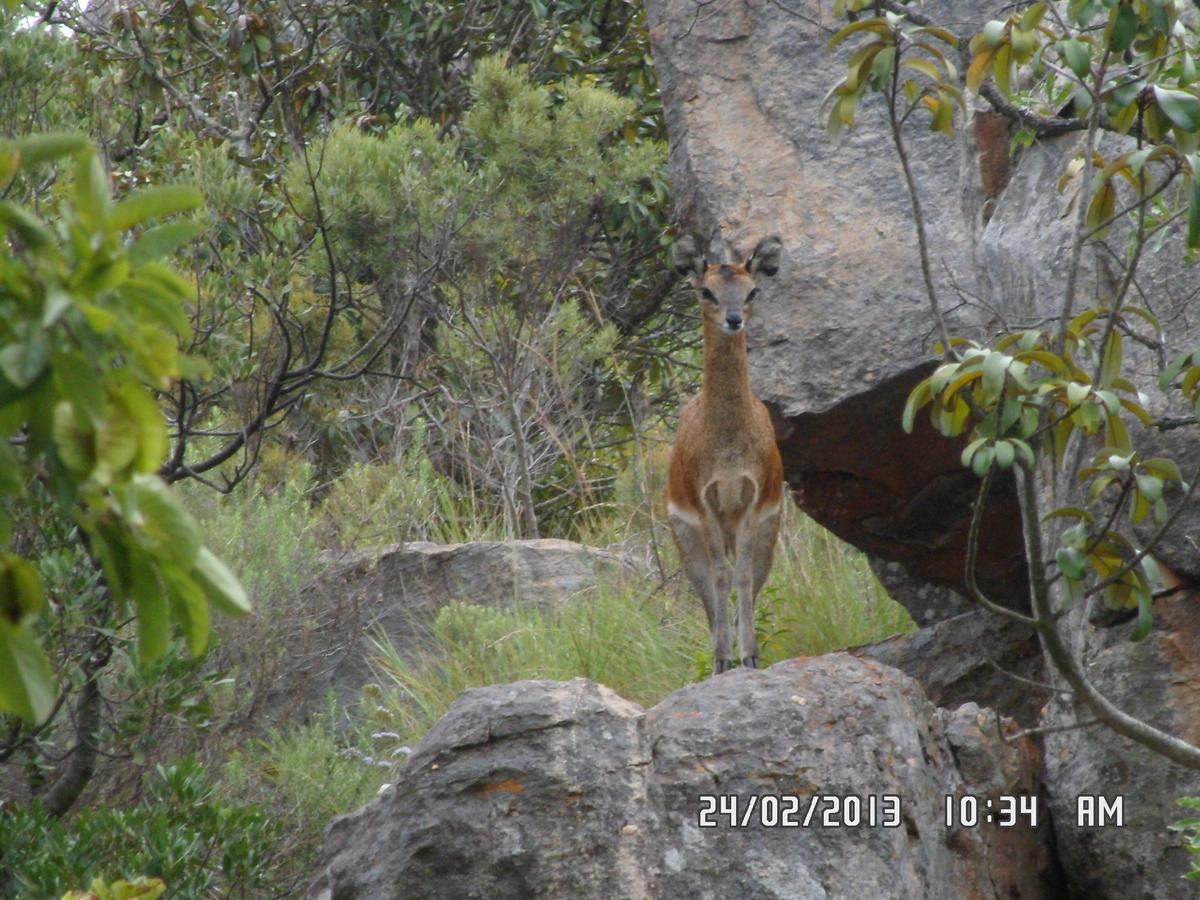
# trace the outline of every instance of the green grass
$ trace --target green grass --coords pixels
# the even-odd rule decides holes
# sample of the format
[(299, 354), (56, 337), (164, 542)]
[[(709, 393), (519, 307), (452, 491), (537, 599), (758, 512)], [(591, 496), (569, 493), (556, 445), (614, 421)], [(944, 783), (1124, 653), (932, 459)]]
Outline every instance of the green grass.
[(282, 826), (281, 842), (272, 855), (274, 874), (272, 880), (276, 885), (293, 884), (298, 891), (311, 876), (323, 841), (324, 830), (332, 818), (350, 811), (368, 802), (387, 778), (390, 767), (371, 757), (369, 742), (356, 732), (341, 733), (334, 727), (332, 711), (313, 724), (270, 731), (265, 738), (252, 741), (233, 753), (222, 767), (220, 786), (223, 796), (254, 805)]
[[(518, 604), (505, 609), (458, 602), (445, 606), (431, 626), (428, 646), (414, 656), (379, 640), (377, 665), (385, 689), (375, 711), (378, 726), (395, 733), (402, 742), (413, 743), (446, 712), (462, 689), (526, 679), (590, 678), (643, 705), (651, 705), (686, 684), (707, 676), (711, 666), (708, 632), (700, 601), (678, 573), (673, 547), (667, 549), (659, 535), (658, 547), (670, 577), (666, 584), (601, 585), (596, 591), (549, 610)], [(864, 557), (788, 505), (773, 573), (757, 604), (757, 626), (764, 666), (793, 656), (812, 655), (877, 640), (915, 627), (905, 610), (888, 597), (872, 574)]]

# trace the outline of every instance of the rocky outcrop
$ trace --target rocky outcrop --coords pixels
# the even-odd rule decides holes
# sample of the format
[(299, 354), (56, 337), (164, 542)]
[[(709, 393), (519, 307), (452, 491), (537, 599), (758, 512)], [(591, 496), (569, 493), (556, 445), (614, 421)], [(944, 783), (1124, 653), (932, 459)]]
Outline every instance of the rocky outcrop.
[(850, 650), (855, 655), (900, 669), (919, 683), (930, 700), (939, 707), (955, 708), (962, 704), (975, 703), (990, 708), (1027, 726), (1036, 725), (1047, 694), (1036, 686), (1044, 679), (1044, 664), (1036, 637), (1024, 626), (1003, 620), (983, 610), (972, 610), (908, 634), (898, 635), (879, 643)]
[[(647, 712), (590, 681), (521, 683), (468, 690), (415, 749), (389, 791), (363, 810), (336, 821), (330, 828), (323, 871), (306, 896), (313, 900), (449, 897), (527, 898), (552, 897), (943, 898), (1059, 898), (1061, 894), (1048, 845), (1048, 828), (945, 827), (946, 797), (979, 796), (980, 806), (1003, 795), (1033, 795), (1038, 790), (1036, 756), (1028, 740), (1005, 743), (996, 715), (968, 705), (952, 713), (933, 708), (914, 681), (894, 669), (838, 654), (777, 664), (766, 671), (739, 671), (681, 689)], [(811, 801), (836, 796), (837, 812), (817, 814), (804, 824)], [(765, 826), (786, 813), (794, 825)]]
[[(960, 621), (965, 534), (978, 481), (961, 467), (958, 445), (935, 434), (919, 415), (913, 435), (903, 434), (898, 419), (909, 389), (930, 370), (934, 328), (920, 276), (911, 211), (879, 100), (864, 103), (856, 127), (836, 142), (826, 137), (819, 102), (841, 75), (848, 47), (831, 56), (825, 46), (837, 23), (828, 2), (698, 4), (690, 0), (647, 0), (672, 152), (671, 169), (684, 224), (703, 234), (719, 226), (727, 237), (748, 241), (768, 231), (782, 234), (786, 253), (781, 275), (766, 287), (750, 332), (752, 380), (773, 411), (787, 476), (809, 515), (873, 556), (875, 571), (925, 630), (869, 652), (916, 675), (939, 702), (958, 702), (975, 692), (1028, 720), (1044, 688), (1012, 681), (1005, 699), (1001, 683), (983, 677), (985, 657), (1033, 651), (1032, 641)], [(908, 139), (934, 255), (934, 270), (952, 333), (987, 335), (1004, 323), (1036, 323), (1058, 314), (1068, 256), (1072, 188), (1059, 192), (1056, 182), (1078, 149), (1078, 134), (1040, 141), (1014, 158), (1008, 124), (991, 112), (977, 111), (956, 143), (910, 129)], [(1177, 795), (1200, 792), (1194, 776), (1099, 728), (1049, 733), (1046, 764), (1058, 836), (1077, 897), (1125, 897), (1145, 886), (1146, 896), (1180, 896), (1178, 839), (1166, 831)], [(1082, 621), (1087, 605), (1078, 604), (1068, 619), (1078, 656), (1120, 705), (1185, 735), (1200, 732), (1200, 713), (1186, 686), (1195, 683), (1187, 621), (1197, 621), (1196, 596), (1184, 593), (1154, 604), (1161, 631), (1136, 646), (1125, 639), (1130, 628), (1098, 629)], [(1195, 276), (1182, 262), (1183, 249), (1174, 237), (1161, 251), (1143, 255), (1133, 293), (1166, 323), (1166, 347), (1126, 340), (1135, 378), (1156, 416), (1176, 413), (1151, 377), (1159, 358), (1200, 343), (1194, 315)], [(980, 582), (992, 597), (1020, 609), (1028, 588), (1012, 481), (997, 484), (984, 521)], [(1125, 236), (1115, 227), (1104, 246), (1093, 244), (1084, 253), (1076, 309), (1116, 290)], [(1155, 554), (1187, 585), (1200, 583), (1200, 503), (1193, 502)], [(1144, 811), (1135, 828), (1076, 829), (1074, 812), (1077, 795), (1135, 796)], [(928, 0), (920, 10), (964, 36), (1012, 6), (995, 0)], [(1200, 462), (1200, 445), (1191, 429), (1146, 434), (1148, 455), (1172, 455), (1189, 475)], [(1072, 503), (1075, 479), (1039, 482), (1039, 513)], [(1086, 714), (1058, 700), (1047, 706), (1042, 725), (1067, 728)], [(1121, 138), (1106, 137), (1099, 149), (1109, 160), (1123, 149)], [(1032, 667), (1006, 666), (1037, 683), (1052, 678)], [(1181, 494), (1171, 486), (1166, 498), (1173, 506)], [(1015, 693), (1031, 689), (1023, 708)]]
[[(726, 236), (746, 243), (772, 231), (784, 237), (785, 259), (779, 276), (766, 286), (750, 327), (750, 366), (755, 389), (775, 412), (785, 470), (807, 513), (844, 539), (882, 559), (900, 562), (916, 583), (959, 585), (974, 481), (959, 462), (959, 450), (920, 419), (913, 435), (903, 434), (899, 417), (909, 390), (928, 372), (934, 333), (913, 233), (912, 210), (878, 99), (866, 100), (856, 127), (834, 142), (824, 132), (823, 97), (843, 74), (850, 47), (830, 55), (826, 43), (838, 24), (828, 3), (698, 5), (690, 0), (652, 0), (647, 4), (671, 147), (671, 173), (681, 220), (703, 234), (719, 225)], [(959, 144), (912, 128), (909, 146), (932, 246), (937, 281), (955, 333), (978, 333), (961, 299), (976, 288), (972, 229), (964, 227)], [(981, 583), (996, 599), (1020, 606), (1025, 577), (1011, 484), (998, 484), (986, 525), (989, 537), (979, 565)], [(966, 34), (980, 25), (1001, 2), (926, 2), (924, 11)], [(927, 625), (933, 611), (922, 605), (909, 608), (917, 622)], [(950, 616), (967, 609), (963, 603), (935, 613)]]
[(373, 653), (372, 636), (382, 631), (403, 654), (421, 647), (430, 622), (440, 608), (454, 600), (499, 606), (520, 602), (548, 606), (594, 591), (601, 582), (618, 583), (636, 576), (638, 570), (632, 562), (620, 555), (564, 540), (538, 539), (440, 544), (414, 541), (332, 558), (330, 570), (314, 590), (333, 598), (322, 634), (312, 639), (318, 646), (308, 654), (310, 665), (293, 680), (305, 686), (300, 692), (292, 690), (291, 715), (303, 715), (320, 708), (330, 690), (343, 705), (355, 701), (362, 686), (373, 678), (369, 660)]

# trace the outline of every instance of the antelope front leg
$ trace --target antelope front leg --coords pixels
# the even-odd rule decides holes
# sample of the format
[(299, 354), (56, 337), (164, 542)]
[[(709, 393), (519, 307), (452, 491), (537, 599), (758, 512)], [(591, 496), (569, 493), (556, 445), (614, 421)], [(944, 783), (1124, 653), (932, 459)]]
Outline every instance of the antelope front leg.
[(756, 547), (761, 534), (760, 524), (757, 516), (752, 514), (746, 516), (739, 525), (736, 534), (734, 587), (737, 593), (736, 617), (735, 618), (739, 651), (742, 655), (741, 666), (748, 668), (759, 668), (759, 659), (754, 614), (755, 598), (761, 585), (758, 581), (756, 567)]
[(719, 674), (733, 668), (732, 641), (728, 617), (728, 600), (730, 589), (729, 572), (719, 534), (710, 534), (703, 521), (695, 523), (673, 513), (669, 518), (669, 525), (679, 551), (684, 570), (689, 580), (703, 601), (709, 626), (714, 656), (713, 675)]

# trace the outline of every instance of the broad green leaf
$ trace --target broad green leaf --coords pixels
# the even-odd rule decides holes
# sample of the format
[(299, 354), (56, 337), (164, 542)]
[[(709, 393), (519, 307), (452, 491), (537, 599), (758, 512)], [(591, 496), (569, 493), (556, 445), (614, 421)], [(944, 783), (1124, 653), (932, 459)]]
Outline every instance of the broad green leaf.
[(826, 48), (831, 49), (850, 36), (863, 31), (869, 31), (883, 35), (890, 34), (890, 29), (886, 21), (878, 18), (861, 19), (844, 26), (830, 38)]
[(1193, 132), (1200, 129), (1200, 98), (1188, 92), (1168, 89), (1158, 85), (1154, 85), (1153, 89), (1158, 107), (1167, 117), (1173, 123), (1186, 131)]
[(1164, 457), (1156, 457), (1143, 461), (1142, 467), (1165, 480), (1170, 480), (1182, 482), (1182, 474), (1178, 465), (1173, 459)]
[(169, 441), (162, 411), (144, 387), (129, 378), (113, 389), (113, 401), (136, 430), (136, 452), (132, 460), (135, 470), (146, 473), (155, 471), (162, 463), (169, 448)]
[(86, 136), (75, 133), (50, 133), (30, 136), (18, 140), (15, 145), (20, 157), (21, 169), (27, 169), (45, 162), (87, 150), (89, 146)]
[(94, 432), (79, 421), (74, 405), (68, 401), (60, 401), (55, 407), (53, 417), (53, 442), (58, 455), (67, 468), (79, 475), (86, 475), (94, 469), (96, 462)]
[(982, 366), (983, 390), (983, 396), (985, 403), (995, 400), (1003, 390), (1005, 376), (1010, 360), (1004, 353), (992, 352), (985, 359)]
[(1163, 487), (1163, 481), (1159, 478), (1150, 474), (1137, 474), (1136, 479), (1139, 492), (1146, 498), (1148, 502), (1153, 503), (1162, 497)]
[(111, 190), (107, 174), (104, 170), (95, 152), (79, 153), (76, 158), (74, 191), (73, 196), (75, 208), (80, 220), (90, 229), (95, 229), (106, 219), (111, 197)]
[(165, 590), (156, 572), (150, 557), (135, 548), (131, 548), (129, 553), (131, 582), (130, 593), (134, 602), (138, 625), (139, 662), (144, 666), (161, 659), (166, 652), (170, 642), (170, 624), (169, 605)]
[(1070, 39), (1059, 42), (1058, 48), (1070, 69), (1079, 79), (1086, 79), (1090, 73), (1091, 60), (1087, 45), (1077, 39)]
[(1080, 549), (1073, 547), (1060, 547), (1056, 553), (1056, 561), (1060, 570), (1067, 578), (1078, 581), (1082, 579), (1086, 571), (1086, 558)]
[(18, 236), (21, 241), (33, 248), (38, 249), (51, 244), (54, 239), (52, 233), (43, 223), (30, 213), (20, 207), (8, 202), (0, 201), (0, 223), (6, 226)]
[(1161, 390), (1166, 391), (1185, 366), (1191, 365), (1193, 355), (1193, 351), (1189, 350), (1178, 356), (1161, 374), (1159, 378), (1159, 385)]
[(189, 652), (194, 656), (202, 656), (207, 647), (211, 626), (211, 614), (205, 593), (198, 581), (175, 566), (166, 564), (163, 568), (163, 574), (166, 580), (174, 616), (183, 628), (187, 641)]
[(1123, 364), (1123, 340), (1119, 330), (1114, 329), (1110, 334), (1103, 349), (1100, 371), (1100, 385), (1106, 388), (1111, 386), (1113, 382), (1121, 373)]
[(251, 605), (242, 585), (228, 566), (205, 547), (201, 547), (196, 557), (195, 566), (192, 573), (203, 587), (210, 601), (225, 615), (241, 616), (251, 611)]
[(24, 339), (0, 348), (0, 371), (8, 381), (18, 389), (27, 388), (33, 384), (44, 371), (49, 355), (50, 343), (46, 332), (38, 327), (32, 334)]
[(31, 628), (10, 622), (7, 618), (0, 616), (0, 711), (15, 714), (31, 725), (39, 724), (50, 715), (55, 699), (53, 676), (48, 660), (38, 644)]
[(1002, 20), (990, 20), (984, 26), (981, 32), (984, 40), (989, 47), (994, 49), (999, 46), (1004, 36), (1008, 24)]
[(41, 613), (45, 603), (41, 582), (35, 569), (28, 561), (13, 553), (0, 553), (0, 619), (16, 626), (27, 625)]
[(903, 430), (907, 433), (911, 433), (914, 423), (916, 413), (929, 402), (932, 396), (931, 379), (926, 379), (921, 381), (910, 393), (903, 412), (902, 421)]
[(1045, 514), (1040, 521), (1044, 522), (1057, 518), (1070, 518), (1079, 519), (1089, 523), (1094, 523), (1094, 517), (1091, 512), (1083, 508), (1077, 507), (1061, 507)]
[(151, 219), (164, 217), (180, 212), (193, 210), (203, 206), (204, 197), (195, 187), (184, 185), (166, 185), (146, 188), (128, 196), (115, 206), (108, 220), (110, 232), (117, 233), (142, 224)]
[(139, 474), (133, 477), (127, 496), (132, 507), (129, 525), (139, 545), (159, 559), (172, 561), (186, 570), (195, 564), (200, 545), (196, 524), (167, 485), (155, 475)]
[(995, 448), (995, 459), (997, 464), (1001, 469), (1006, 470), (1011, 467), (1015, 457), (1015, 451), (1013, 446), (1009, 441), (1001, 440), (996, 443)]
[(986, 446), (979, 449), (974, 455), (972, 459), (971, 466), (972, 470), (977, 477), (983, 478), (991, 466), (994, 456), (994, 452), (991, 447)]
[(190, 241), (204, 229), (199, 222), (185, 220), (163, 224), (145, 231), (129, 249), (129, 260), (135, 268), (146, 262), (164, 257)]
[(1188, 188), (1188, 226), (1186, 238), (1186, 245), (1190, 250), (1200, 246), (1200, 154), (1190, 153), (1187, 158), (1191, 167), (1191, 175)]
[(1108, 36), (1108, 45), (1111, 50), (1117, 53), (1122, 53), (1130, 47), (1136, 37), (1138, 29), (1138, 16), (1132, 5), (1123, 4), (1118, 5), (1112, 15)]

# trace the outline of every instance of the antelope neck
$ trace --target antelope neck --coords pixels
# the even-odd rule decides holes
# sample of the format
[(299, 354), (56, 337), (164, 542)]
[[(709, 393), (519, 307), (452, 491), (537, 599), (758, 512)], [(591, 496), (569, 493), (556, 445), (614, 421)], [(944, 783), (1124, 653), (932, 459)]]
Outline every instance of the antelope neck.
[(746, 332), (744, 328), (732, 336), (706, 319), (704, 323), (704, 357), (702, 392), (703, 401), (711, 415), (719, 416), (718, 422), (741, 418), (749, 400), (753, 395), (750, 387), (747, 362)]

